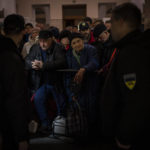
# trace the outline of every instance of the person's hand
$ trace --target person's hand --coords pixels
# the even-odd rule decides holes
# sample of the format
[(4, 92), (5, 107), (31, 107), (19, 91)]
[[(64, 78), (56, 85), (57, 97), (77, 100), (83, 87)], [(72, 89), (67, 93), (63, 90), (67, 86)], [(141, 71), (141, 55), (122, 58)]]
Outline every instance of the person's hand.
[(43, 62), (38, 60), (34, 60), (33, 62), (32, 60), (32, 68), (36, 70), (38, 70), (42, 69), (43, 65)]
[(39, 64), (37, 62), (33, 61), (31, 62), (32, 64), (32, 69), (39, 70)]
[(32, 133), (36, 133), (37, 132), (38, 124), (35, 120), (31, 120), (29, 124), (28, 123), (29, 132)]
[(19, 141), (19, 146), (18, 150), (28, 150), (28, 148), (29, 146), (27, 141), (21, 141), (20, 143)]
[(36, 60), (34, 61), (36, 66), (38, 66), (39, 69), (42, 69), (43, 65), (43, 62), (38, 60)]
[(76, 101), (78, 100), (74, 97), (76, 96), (72, 96), (72, 100), (75, 101)]
[(84, 68), (80, 68), (80, 69), (76, 74), (74, 80), (77, 84), (80, 84), (82, 82), (84, 73), (85, 73), (86, 69)]
[(114, 139), (116, 140), (116, 145), (117, 143), (118, 148), (126, 150), (129, 150), (131, 147), (131, 145), (124, 145), (120, 143), (118, 139)]
[(100, 74), (104, 71), (102, 67), (100, 70), (99, 69), (97, 73)]

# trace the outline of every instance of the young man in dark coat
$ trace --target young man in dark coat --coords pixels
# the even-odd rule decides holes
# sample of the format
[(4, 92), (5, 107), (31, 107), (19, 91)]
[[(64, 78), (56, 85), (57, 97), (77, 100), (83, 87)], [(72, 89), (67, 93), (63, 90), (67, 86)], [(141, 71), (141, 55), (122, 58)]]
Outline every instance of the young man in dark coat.
[(23, 36), (24, 32), (24, 19), (22, 16), (13, 14), (6, 17), (4, 21), (4, 27), (5, 37), (1, 37), (0, 40), (0, 47), (1, 45), (0, 54), (0, 71), (1, 69), (0, 78), (0, 121), (1, 119), (0, 131), (2, 135), (2, 142), (3, 140), (2, 146), (4, 150), (27, 150), (28, 148), (28, 118), (29, 104), (28, 106), (26, 79), (24, 69), (24, 63), (22, 58), (20, 54), (19, 53), (17, 46), (19, 46), (19, 44)]
[(113, 11), (111, 20), (112, 22), (112, 28), (111, 28), (113, 40), (115, 41), (115, 47), (117, 48), (117, 52), (112, 64), (111, 68), (106, 80), (103, 92), (103, 97), (101, 105), (102, 113), (103, 127), (103, 131), (105, 136), (110, 137), (115, 141), (116, 149), (126, 150), (133, 149), (138, 150), (145, 149), (147, 145), (149, 148), (150, 120), (150, 93), (149, 95), (150, 87), (150, 73), (149, 69), (150, 63), (149, 59), (150, 57), (150, 52), (148, 48), (143, 45), (145, 43), (141, 39), (140, 24), (141, 26), (141, 13), (139, 9), (135, 5), (131, 3), (126, 3), (116, 7)]

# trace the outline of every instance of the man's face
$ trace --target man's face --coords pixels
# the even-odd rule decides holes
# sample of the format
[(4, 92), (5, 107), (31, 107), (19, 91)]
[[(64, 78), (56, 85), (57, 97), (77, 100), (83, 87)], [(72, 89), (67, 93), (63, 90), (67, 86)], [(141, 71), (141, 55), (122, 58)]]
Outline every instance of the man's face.
[(46, 50), (51, 47), (51, 46), (53, 39), (51, 38), (47, 38), (49, 39), (39, 39), (39, 43), (41, 48), (43, 49), (41, 50)]
[(113, 40), (117, 42), (118, 41), (120, 40), (120, 37), (123, 31), (122, 29), (122, 25), (120, 20), (116, 20), (112, 15), (111, 22), (111, 33)]
[(84, 46), (84, 41), (80, 38), (75, 38), (71, 41), (71, 45), (74, 50), (78, 52), (81, 52), (79, 51), (83, 50)]
[(109, 33), (106, 31), (105, 31), (101, 33), (98, 38), (98, 41), (101, 41), (103, 43), (107, 41), (109, 37)]
[(31, 34), (33, 28), (30, 26), (26, 26), (25, 31), (26, 29), (26, 33)]
[(89, 26), (90, 28), (92, 24), (88, 21), (85, 22), (89, 25)]
[(81, 30), (80, 32), (84, 37), (84, 39), (88, 39), (90, 34), (90, 29), (86, 29), (88, 30)]
[(73, 27), (72, 30), (72, 32), (77, 32), (78, 34), (78, 28), (77, 27)]

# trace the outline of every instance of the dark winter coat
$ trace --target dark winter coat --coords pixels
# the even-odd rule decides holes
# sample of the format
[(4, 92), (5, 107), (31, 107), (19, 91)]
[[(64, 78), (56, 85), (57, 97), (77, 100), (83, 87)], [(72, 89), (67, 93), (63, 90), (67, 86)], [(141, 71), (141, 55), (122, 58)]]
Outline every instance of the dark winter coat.
[(138, 31), (133, 31), (135, 32), (130, 33), (117, 43), (116, 42), (115, 48), (116, 46), (118, 52), (116, 56), (112, 65), (109, 73), (104, 87), (102, 101), (101, 105), (103, 125), (103, 130), (105, 135), (112, 137), (117, 137), (122, 144), (141, 144), (146, 139), (146, 135), (149, 140), (150, 126), (150, 47), (149, 45), (150, 33), (146, 32), (147, 33), (142, 34)]
[(29, 108), (27, 96), (27, 84), (26, 86), (27, 81), (25, 75), (24, 68), (24, 64), (23, 60), (20, 55), (16, 46), (12, 40), (8, 38), (0, 38), (0, 71), (1, 69), (0, 78), (0, 121), (1, 119), (0, 128), (0, 132), (2, 132), (3, 140), (7, 140), (5, 141), (6, 143), (4, 144), (10, 144), (5, 146), (10, 146), (13, 150), (14, 148), (11, 144), (16, 144), (21, 141), (27, 140), (28, 138), (28, 114)]
[(32, 69), (32, 65), (31, 62), (35, 60), (39, 60), (43, 61), (41, 49), (39, 44), (34, 45), (32, 46), (29, 54), (26, 58), (25, 60), (26, 64), (26, 69), (29, 70), (29, 77), (30, 89), (32, 90), (33, 94), (42, 84), (47, 83), (52, 85), (56, 85), (59, 87), (61, 81), (62, 75), (58, 72), (55, 70), (61, 69), (66, 67), (66, 57), (65, 53), (66, 53), (63, 46), (57, 43), (53, 42), (51, 47), (46, 51), (46, 63), (45, 61), (42, 70), (35, 71), (37, 70)]

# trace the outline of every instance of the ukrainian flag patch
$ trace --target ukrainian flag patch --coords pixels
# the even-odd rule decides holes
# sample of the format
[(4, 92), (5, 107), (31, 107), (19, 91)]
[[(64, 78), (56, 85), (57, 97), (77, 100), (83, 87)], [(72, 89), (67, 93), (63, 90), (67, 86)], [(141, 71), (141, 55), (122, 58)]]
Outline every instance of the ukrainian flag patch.
[(126, 74), (122, 77), (124, 78), (124, 82), (126, 86), (129, 90), (133, 90), (136, 84), (136, 74), (134, 73), (130, 73), (132, 74)]

